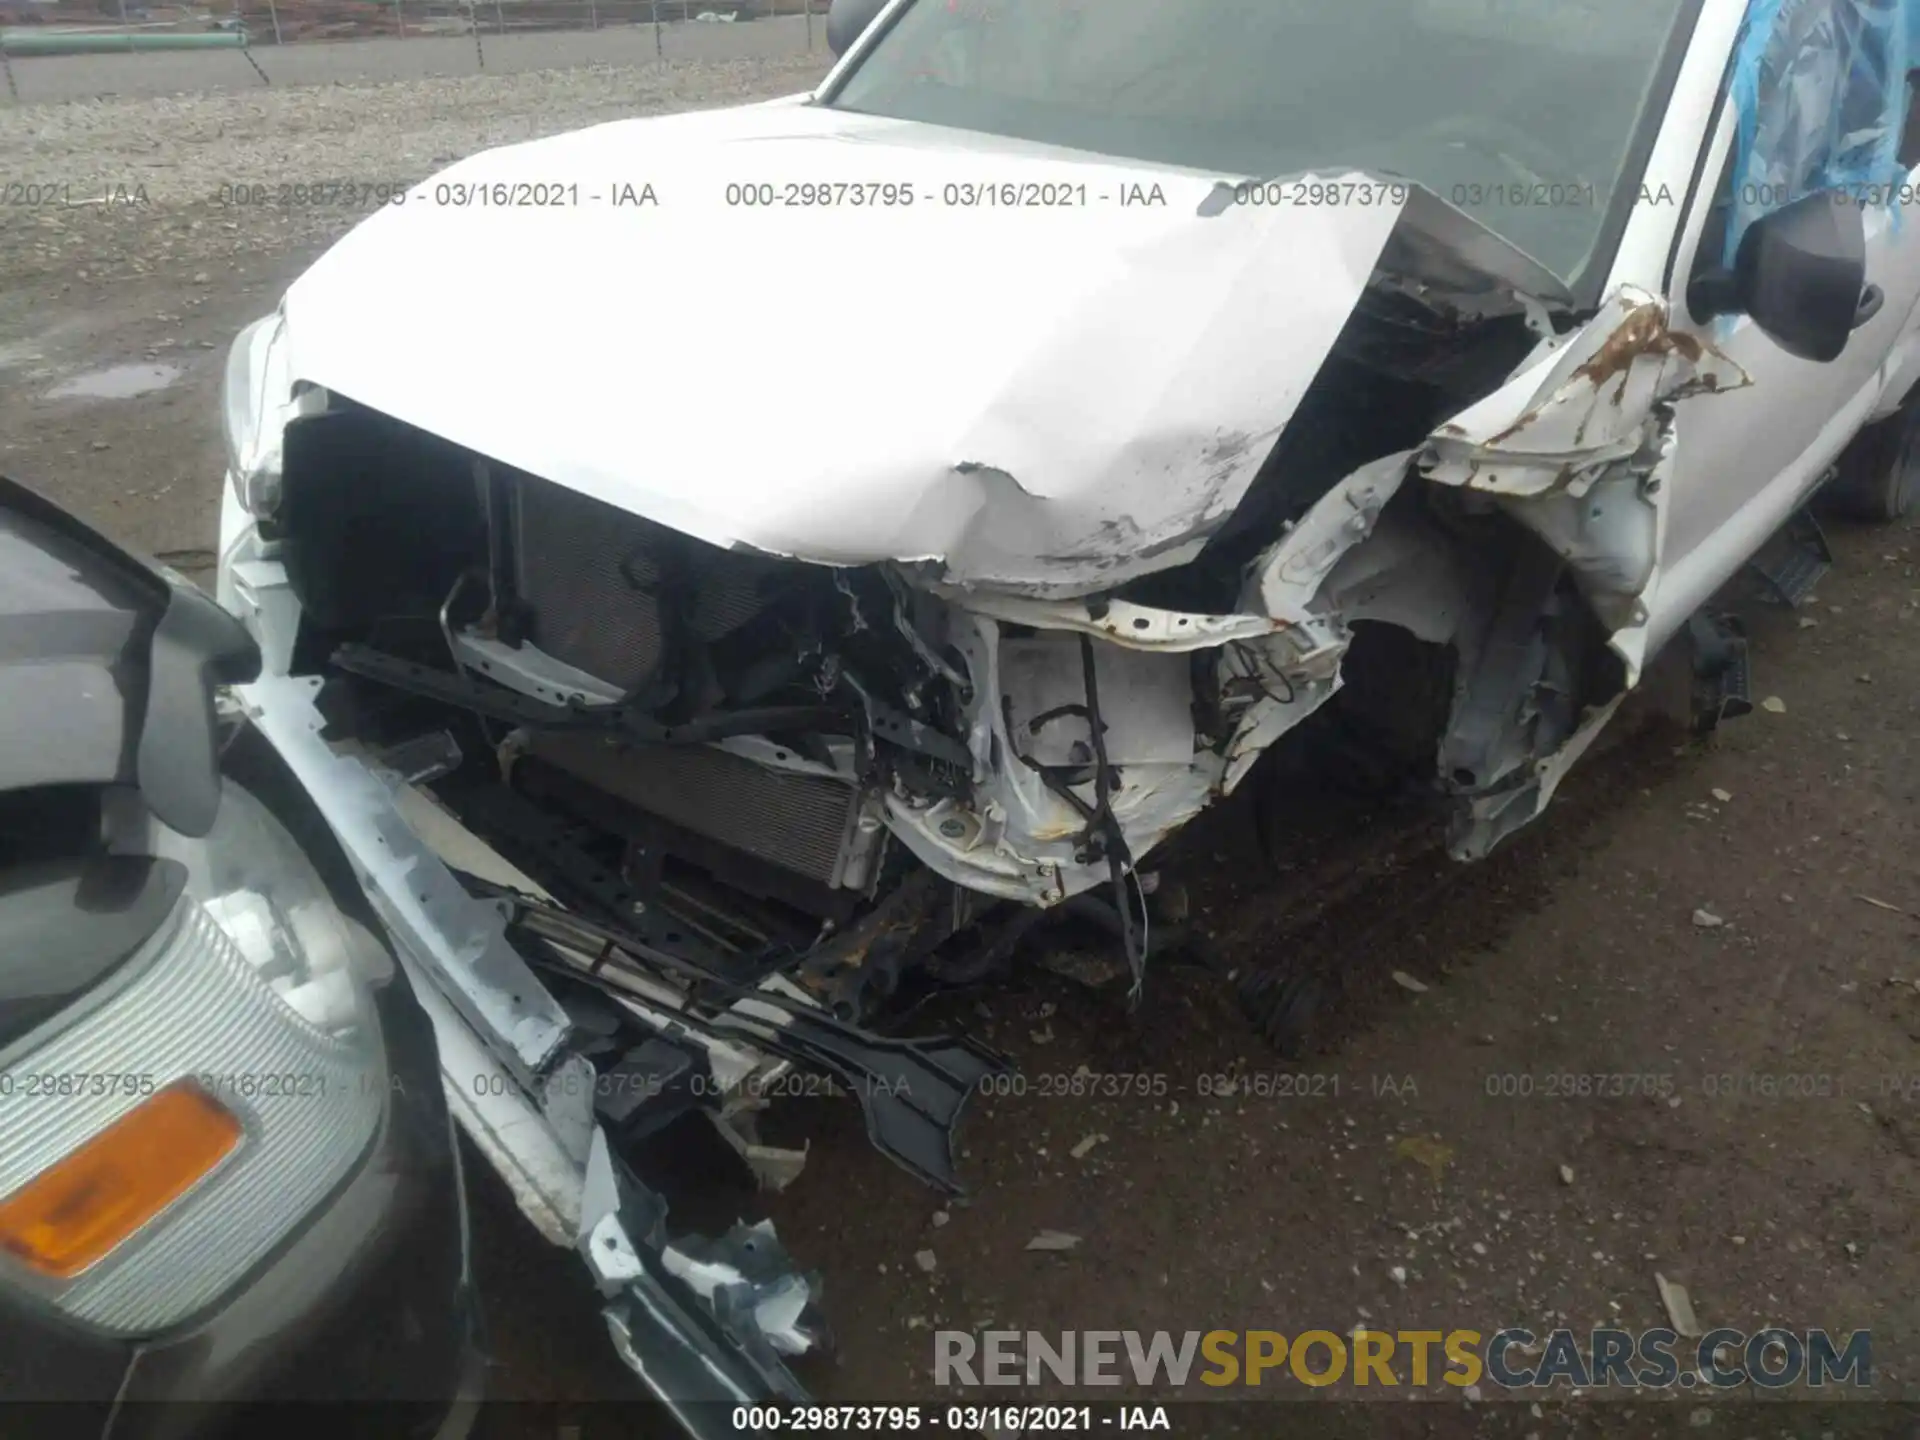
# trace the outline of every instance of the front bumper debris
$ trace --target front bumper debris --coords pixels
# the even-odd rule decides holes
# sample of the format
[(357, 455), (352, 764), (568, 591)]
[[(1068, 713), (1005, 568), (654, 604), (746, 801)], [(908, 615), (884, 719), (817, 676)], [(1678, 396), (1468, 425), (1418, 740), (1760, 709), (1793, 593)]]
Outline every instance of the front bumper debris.
[[(316, 681), (284, 673), (299, 608), (280, 565), (228, 500), (220, 598), (264, 641), (265, 671), (232, 693), (313, 798), (342, 843), (435, 1030), (449, 1110), (508, 1185), (520, 1209), (549, 1241), (578, 1250), (601, 1291), (610, 1338), (625, 1363), (691, 1434), (726, 1434), (727, 1404), (807, 1398), (787, 1362), (826, 1343), (818, 1278), (798, 1271), (766, 1222), (715, 1238), (667, 1236), (665, 1202), (615, 1155), (595, 1113), (592, 1063), (575, 1052), (572, 1022), (506, 932), (534, 901), (462, 883), (460, 875), (484, 875), (480, 856), (446, 855), (449, 841), (403, 802), (413, 793), (404, 780), (323, 740)], [(1001, 1058), (967, 1041), (881, 1039), (781, 994), (743, 988), (715, 1024), (631, 999), (628, 1010), (683, 1038), (703, 1030), (716, 1049), (818, 1068), (861, 1099), (876, 1146), (928, 1183), (955, 1190), (949, 1132), (980, 1077), (1005, 1069)], [(638, 938), (622, 935), (615, 941), (660, 959)], [(555, 909), (575, 929), (592, 922)], [(459, 830), (459, 841), (486, 850), (479, 839)]]
[(826, 1341), (814, 1303), (821, 1292), (819, 1278), (798, 1274), (767, 1223), (739, 1227), (697, 1249), (666, 1239), (666, 1203), (615, 1162), (602, 1136), (596, 1135), (585, 1176), (581, 1226), (577, 1244), (606, 1301), (603, 1313), (615, 1350), (691, 1436), (735, 1434), (720, 1406), (770, 1400), (804, 1401), (806, 1390), (787, 1367), (784, 1357), (806, 1353)]
[(373, 771), (328, 749), (304, 681), (267, 675), (237, 692), (247, 711), (307, 787), (346, 848), (436, 1031), (445, 1093), (456, 1120), (506, 1181), (520, 1209), (551, 1242), (579, 1248), (607, 1299), (606, 1318), (615, 1348), (641, 1381), (693, 1434), (712, 1433), (712, 1411), (693, 1402), (805, 1398), (782, 1357), (811, 1350), (821, 1337), (798, 1323), (819, 1287), (794, 1271), (768, 1229), (730, 1237), (705, 1252), (665, 1238), (665, 1203), (614, 1160), (589, 1108), (596, 1087), (559, 1078), (586, 1060), (570, 1056), (530, 1085), (521, 1084), (519, 1056), (488, 1039), (466, 1014), (473, 1000), (460, 987), (482, 990), (490, 983), (480, 961), (500, 958), (500, 946), (525, 975), (514, 996), (480, 995), (486, 1010), (514, 1001), (530, 1014), (548, 997), (536, 974), (510, 949), (500, 909), (467, 895), (439, 857), (414, 833)]

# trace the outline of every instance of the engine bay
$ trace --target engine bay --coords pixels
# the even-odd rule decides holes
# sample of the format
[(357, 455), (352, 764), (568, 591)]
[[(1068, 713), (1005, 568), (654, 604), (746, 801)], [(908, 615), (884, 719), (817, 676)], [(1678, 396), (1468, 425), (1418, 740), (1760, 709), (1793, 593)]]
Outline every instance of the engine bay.
[[(728, 984), (780, 978), (845, 1023), (868, 1022), (905, 984), (975, 978), (1004, 961), (1034, 924), (1075, 914), (1118, 943), (1137, 1000), (1151, 946), (1179, 946), (1139, 862), (1220, 797), (1341, 689), (1342, 662), (1375, 608), (1431, 650), (1471, 654), (1495, 604), (1458, 556), (1476, 550), (1508, 569), (1520, 552), (1512, 523), (1401, 484), (1431, 427), (1495, 385), (1534, 341), (1518, 315), (1462, 316), (1386, 275), (1365, 296), (1242, 500), (1190, 561), (1072, 599), (952, 583), (936, 560), (835, 565), (713, 544), (492, 458), (331, 391), (286, 426), (278, 502), (259, 528), (298, 604), (285, 673), (314, 678), (329, 744), (351, 746), (418, 787), (567, 909)], [(1338, 562), (1356, 550), (1384, 556), (1346, 584)], [(1435, 714), (1415, 748), (1439, 735), (1447, 717)]]
[[(1435, 451), (1442, 420), (1487, 394), (1539, 341), (1517, 312), (1465, 313), (1384, 272), (1368, 290), (1235, 509), (1208, 528), (1192, 559), (1072, 594), (964, 583), (934, 559), (838, 564), (710, 543), (327, 390), (286, 425), (276, 501), (259, 519), (256, 560), (233, 566), (236, 603), (260, 616), (270, 671), (306, 688), (325, 749), (378, 778), (460, 893), (454, 912), (498, 917), (498, 974), (482, 981), (452, 970), (450, 990), (526, 1092), (621, 1145), (703, 1110), (765, 1184), (790, 1180), (800, 1159), (759, 1139), (751, 1082), (788, 1069), (828, 1075), (859, 1098), (876, 1146), (931, 1185), (956, 1189), (951, 1130), (968, 1093), (1004, 1062), (966, 1038), (896, 1039), (898, 1018), (927, 996), (1003, 973), (1039, 926), (1086, 925), (1137, 1003), (1151, 954), (1179, 954), (1192, 940), (1146, 858), (1268, 759), (1284, 807), (1357, 748), (1402, 790), (1454, 809), (1456, 851), (1489, 844), (1536, 813), (1552, 786), (1538, 768), (1617, 687), (1566, 566), (1497, 506), (1442, 486), (1407, 484)], [(591, 1114), (555, 1102), (553, 1084), (571, 1066), (590, 1079)], [(541, 1043), (525, 1039), (521, 966), (538, 973)]]
[(784, 969), (838, 1016), (864, 1017), (916, 967), (970, 975), (984, 962), (949, 943), (967, 931), (991, 954), (1006, 948), (990, 924), (1025, 929), (1027, 906), (1075, 905), (1120, 938), (1137, 981), (1146, 956), (1150, 885), (1133, 860), (1224, 787), (1235, 744), (1260, 712), (1313, 703), (1331, 689), (1338, 637), (1252, 615), (1190, 615), (1111, 600), (1068, 606), (1068, 624), (1017, 596), (965, 609), (901, 566), (831, 567), (711, 546), (334, 397), (327, 410), (288, 426), (284, 490), (273, 533), (301, 611), (290, 672), (324, 677), (317, 703), (336, 734), (426, 784), (463, 822), (590, 917), (619, 924), (695, 964), (740, 980)]

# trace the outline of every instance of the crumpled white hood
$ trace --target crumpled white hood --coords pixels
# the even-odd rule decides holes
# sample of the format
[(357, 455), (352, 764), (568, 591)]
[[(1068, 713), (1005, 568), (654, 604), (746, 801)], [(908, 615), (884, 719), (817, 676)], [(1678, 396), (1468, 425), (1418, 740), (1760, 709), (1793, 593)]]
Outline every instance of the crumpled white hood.
[[(295, 283), (284, 302), (292, 373), (501, 461), (711, 542), (833, 563), (939, 559), (951, 580), (1078, 594), (1189, 559), (1237, 504), (1349, 315), (1401, 213), (1398, 205), (1200, 209), (1216, 178), (784, 102), (613, 124), (470, 157), (363, 223)], [(766, 182), (785, 201), (787, 185), (911, 186), (912, 205), (729, 206), (727, 186)], [(948, 204), (947, 185), (1085, 187), (1085, 203), (1056, 207)], [(578, 186), (577, 204), (446, 203), (449, 184)], [(1122, 205), (1159, 185), (1164, 205)], [(616, 204), (651, 187), (657, 205)]]

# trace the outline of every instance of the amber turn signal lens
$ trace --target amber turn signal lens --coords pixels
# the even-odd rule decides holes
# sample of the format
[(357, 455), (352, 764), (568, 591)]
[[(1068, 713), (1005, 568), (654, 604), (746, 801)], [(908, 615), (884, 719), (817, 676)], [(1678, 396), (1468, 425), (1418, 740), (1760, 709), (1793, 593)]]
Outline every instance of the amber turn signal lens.
[(43, 1274), (62, 1279), (74, 1277), (102, 1258), (211, 1171), (237, 1146), (243, 1132), (237, 1118), (192, 1084), (177, 1084), (155, 1095), (0, 1202), (0, 1248)]

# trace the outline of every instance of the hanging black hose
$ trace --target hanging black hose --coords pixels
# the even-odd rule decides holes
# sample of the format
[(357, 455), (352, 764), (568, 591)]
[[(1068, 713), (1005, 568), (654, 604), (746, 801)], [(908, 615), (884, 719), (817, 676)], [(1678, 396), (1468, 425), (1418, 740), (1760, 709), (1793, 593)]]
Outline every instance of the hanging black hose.
[(1143, 987), (1147, 949), (1127, 892), (1127, 880), (1134, 868), (1124, 833), (1111, 805), (1113, 783), (1099, 703), (1095, 659), (1091, 638), (1083, 633), (1079, 637), (1083, 666), (1087, 714), (1095, 765), (1095, 800), (1085, 834), (1085, 844), (1098, 844), (1105, 854), (1114, 891), (1114, 905), (1121, 919), (1123, 945), (1131, 977), (1129, 1006), (1137, 1006)]
[[(1078, 714), (1087, 720), (1094, 763), (1094, 799), (1090, 804), (1079, 796), (1059, 770), (1085, 768), (1049, 766), (1013, 747), (1014, 758), (1036, 773), (1048, 790), (1077, 812), (1086, 822), (1079, 838), (1076, 860), (1083, 864), (1106, 859), (1114, 894), (1114, 906), (1131, 978), (1129, 1006), (1137, 1006), (1142, 992), (1148, 947), (1143, 925), (1145, 898), (1141, 891), (1141, 913), (1138, 917), (1128, 895), (1129, 876), (1140, 889), (1124, 831), (1112, 807), (1111, 798), (1117, 782), (1107, 754), (1104, 722), (1100, 714), (1096, 668), (1091, 638), (1082, 634), (1080, 638), (1086, 705), (1060, 705), (1035, 717), (1027, 726), (1030, 733), (1049, 721)], [(1014, 732), (1010, 697), (1003, 697), (1002, 708), (1010, 744)]]

